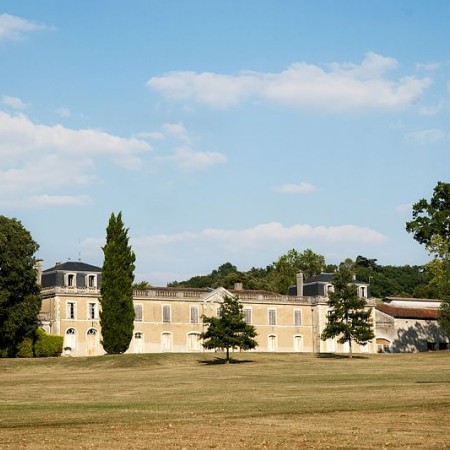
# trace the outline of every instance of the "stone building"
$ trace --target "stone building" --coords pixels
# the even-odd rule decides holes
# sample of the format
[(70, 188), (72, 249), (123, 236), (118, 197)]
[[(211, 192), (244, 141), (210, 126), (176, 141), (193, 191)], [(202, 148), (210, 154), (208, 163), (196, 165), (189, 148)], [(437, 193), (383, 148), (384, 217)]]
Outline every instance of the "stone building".
[(441, 302), (440, 300), (430, 299), (402, 298), (396, 297), (387, 297), (382, 303), (376, 306), (376, 340), (378, 352), (409, 352), (443, 350), (449, 348), (449, 338), (440, 328), (438, 324), (438, 312)]
[[(224, 296), (237, 296), (243, 306), (246, 321), (256, 327), (258, 346), (255, 351), (266, 352), (348, 352), (348, 346), (337, 343), (335, 339), (323, 341), (319, 338), (325, 326), (328, 311), (327, 292), (332, 288), (331, 280), (303, 281), (303, 274), (298, 274), (295, 293), (292, 289), (289, 295), (282, 295), (266, 291), (244, 290), (239, 282), (234, 289), (154, 288), (134, 291), (135, 320), (133, 337), (128, 353), (171, 352), (204, 352), (199, 336), (204, 329), (202, 315), (210, 316), (216, 315)], [(41, 284), (42, 305), (40, 317), (41, 325), (47, 332), (64, 336), (65, 355), (86, 356), (103, 354), (99, 316), (100, 305), (99, 301), (101, 277), (101, 268), (84, 263), (69, 261), (55, 266), (42, 272)], [(353, 351), (357, 353), (377, 352), (375, 341), (364, 346), (354, 345)], [(315, 282), (318, 295), (297, 295), (296, 291), (304, 293), (305, 288), (311, 289)], [(358, 287), (360, 295), (367, 298), (367, 284), (359, 282)], [(374, 302), (368, 298), (368, 307), (372, 307), (373, 323), (375, 317)]]

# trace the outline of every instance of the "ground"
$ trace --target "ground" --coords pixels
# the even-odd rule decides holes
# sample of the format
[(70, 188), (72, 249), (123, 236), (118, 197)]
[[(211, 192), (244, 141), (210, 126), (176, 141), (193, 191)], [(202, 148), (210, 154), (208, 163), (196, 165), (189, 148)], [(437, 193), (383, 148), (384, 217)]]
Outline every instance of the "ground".
[(235, 363), (226, 365), (214, 354), (119, 355), (88, 358), (59, 358), (19, 360), (0, 359), (0, 449), (89, 449), (241, 449), (313, 449), (338, 448), (371, 449), (389, 448), (436, 449), (450, 448), (450, 351), (432, 353), (384, 355), (367, 355), (350, 359), (333, 355), (235, 353)]

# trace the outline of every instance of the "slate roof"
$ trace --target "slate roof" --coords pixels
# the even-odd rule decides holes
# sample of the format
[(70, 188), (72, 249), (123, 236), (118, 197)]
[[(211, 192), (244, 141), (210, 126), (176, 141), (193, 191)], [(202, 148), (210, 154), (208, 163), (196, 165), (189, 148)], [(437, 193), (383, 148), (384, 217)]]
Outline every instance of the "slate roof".
[(437, 320), (438, 316), (438, 310), (431, 308), (408, 308), (394, 307), (384, 304), (376, 305), (376, 309), (395, 318), (412, 319)]
[(316, 282), (324, 282), (329, 283), (332, 281), (335, 274), (333, 273), (322, 273), (320, 274), (309, 278), (304, 281), (304, 284)]
[(94, 273), (103, 271), (100, 267), (95, 266), (79, 261), (68, 261), (68, 262), (56, 264), (54, 267), (44, 270), (43, 273), (47, 273), (57, 271), (85, 272), (92, 272)]

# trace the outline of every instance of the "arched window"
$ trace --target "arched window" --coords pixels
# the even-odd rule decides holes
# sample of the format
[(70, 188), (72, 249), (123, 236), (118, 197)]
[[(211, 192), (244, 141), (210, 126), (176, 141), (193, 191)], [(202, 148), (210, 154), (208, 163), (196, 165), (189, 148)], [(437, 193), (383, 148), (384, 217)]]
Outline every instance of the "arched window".
[(277, 336), (275, 335), (269, 335), (268, 338), (268, 351), (272, 352), (276, 352), (277, 350)]
[(93, 328), (90, 328), (89, 330), (88, 328), (87, 335), (95, 335), (97, 334), (97, 330)]
[(200, 337), (200, 333), (196, 332), (189, 332), (187, 336), (187, 349), (188, 351), (197, 352), (202, 350), (202, 347)]
[(96, 288), (97, 286), (97, 275), (95, 274), (87, 274), (85, 278), (85, 283), (86, 287), (91, 288)]
[(303, 337), (300, 335), (295, 335), (293, 339), (294, 349), (295, 352), (301, 352), (303, 349)]
[(164, 352), (168, 352), (172, 351), (172, 333), (166, 332), (165, 332), (161, 334), (161, 350)]
[(76, 274), (72, 273), (66, 273), (64, 276), (64, 283), (66, 287), (76, 287)]
[(69, 348), (72, 350), (76, 348), (76, 330), (73, 328), (68, 328), (65, 335), (64, 340), (64, 348)]

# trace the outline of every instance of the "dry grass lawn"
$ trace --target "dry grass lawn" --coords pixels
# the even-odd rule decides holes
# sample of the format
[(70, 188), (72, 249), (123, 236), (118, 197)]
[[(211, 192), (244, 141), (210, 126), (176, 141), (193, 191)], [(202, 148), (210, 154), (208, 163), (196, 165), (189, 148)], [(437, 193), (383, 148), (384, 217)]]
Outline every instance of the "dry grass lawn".
[(342, 357), (320, 357), (308, 354), (238, 354), (239, 363), (226, 365), (218, 363), (216, 354), (167, 354), (106, 356), (93, 358), (66, 358), (23, 360), (0, 359), (0, 449), (289, 449), (330, 448), (374, 449), (391, 448), (434, 449), (450, 448), (450, 351), (431, 353), (396, 355), (371, 355), (350, 360)]

